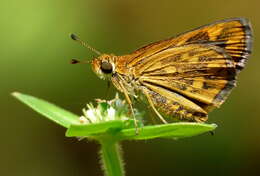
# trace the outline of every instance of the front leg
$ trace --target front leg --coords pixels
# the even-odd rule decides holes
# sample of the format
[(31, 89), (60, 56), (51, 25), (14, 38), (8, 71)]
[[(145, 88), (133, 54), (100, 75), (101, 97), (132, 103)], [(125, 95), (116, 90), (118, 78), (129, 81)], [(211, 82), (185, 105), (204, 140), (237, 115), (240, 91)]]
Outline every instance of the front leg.
[(121, 81), (118, 81), (119, 84), (121, 89), (124, 94), (125, 97), (130, 109), (130, 111), (133, 117), (136, 131), (136, 134), (140, 133), (139, 132), (138, 124), (137, 123), (137, 119), (136, 119), (133, 107), (132, 102), (128, 94), (128, 93), (123, 84)]

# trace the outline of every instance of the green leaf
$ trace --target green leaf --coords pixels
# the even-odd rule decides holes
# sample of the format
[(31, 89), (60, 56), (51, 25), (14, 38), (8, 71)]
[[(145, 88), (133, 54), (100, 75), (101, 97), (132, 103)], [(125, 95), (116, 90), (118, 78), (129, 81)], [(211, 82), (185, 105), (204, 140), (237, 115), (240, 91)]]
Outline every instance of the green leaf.
[(127, 126), (123, 121), (116, 120), (100, 123), (95, 124), (79, 125), (73, 125), (67, 130), (66, 135), (68, 137), (84, 137), (93, 136), (97, 134), (101, 134), (113, 129), (115, 133), (111, 134), (115, 139), (120, 140), (143, 140), (157, 138), (175, 138), (173, 139), (195, 136), (207, 132), (213, 131), (218, 125), (212, 124), (194, 123), (182, 122), (167, 124), (160, 125), (146, 126), (139, 128), (139, 132), (136, 136), (136, 130), (133, 123), (133, 120), (129, 121)]
[(134, 125), (134, 120), (128, 120), (124, 121), (120, 120), (112, 120), (114, 121), (110, 121), (98, 123), (75, 125), (71, 125), (66, 132), (66, 136), (69, 137), (82, 137), (93, 136), (107, 132), (117, 132), (121, 130), (126, 128), (133, 127)]
[(129, 140), (140, 140), (158, 138), (172, 138), (176, 139), (180, 138), (189, 137), (201, 134), (207, 132), (213, 131), (217, 126), (216, 124), (193, 123), (191, 123), (193, 122), (180, 122), (176, 123), (172, 123), (160, 125), (148, 126), (143, 126), (145, 127), (139, 129), (139, 133), (137, 136), (135, 133), (135, 128), (122, 130), (118, 135), (118, 137), (122, 140), (128, 139)]
[(67, 128), (72, 124), (79, 124), (79, 116), (76, 115), (57, 106), (46, 101), (29, 95), (23, 94), (17, 92), (13, 92), (12, 95), (16, 98), (30, 107), (37, 112), (51, 120), (60, 125), (66, 128)]
[(123, 125), (123, 121), (119, 120), (115, 120), (111, 121), (98, 123), (95, 123), (83, 125), (71, 125), (66, 132), (66, 136), (69, 137), (75, 136), (80, 137), (85, 137), (98, 134), (99, 133), (103, 133), (107, 131), (109, 129), (122, 129)]

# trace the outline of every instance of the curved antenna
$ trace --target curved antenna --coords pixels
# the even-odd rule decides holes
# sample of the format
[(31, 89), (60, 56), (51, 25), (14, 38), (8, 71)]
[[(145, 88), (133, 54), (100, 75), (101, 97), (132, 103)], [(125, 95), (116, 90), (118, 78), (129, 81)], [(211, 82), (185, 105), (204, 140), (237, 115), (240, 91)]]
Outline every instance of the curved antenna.
[(85, 47), (89, 49), (99, 55), (101, 55), (101, 52), (100, 52), (92, 47), (88, 44), (80, 39), (77, 35), (73, 34), (70, 35), (70, 36), (73, 40), (78, 42)]

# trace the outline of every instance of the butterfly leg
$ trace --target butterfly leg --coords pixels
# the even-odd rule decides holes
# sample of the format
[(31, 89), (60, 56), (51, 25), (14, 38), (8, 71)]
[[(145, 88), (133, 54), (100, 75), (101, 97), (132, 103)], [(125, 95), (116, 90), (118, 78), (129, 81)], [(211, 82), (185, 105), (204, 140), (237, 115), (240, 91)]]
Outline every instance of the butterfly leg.
[(154, 111), (163, 123), (167, 124), (168, 123), (161, 115), (157, 110), (154, 105), (152, 100), (151, 99), (149, 94), (145, 91), (144, 90), (145, 96), (146, 96), (149, 103)]
[(139, 132), (139, 130), (136, 117), (135, 116), (133, 107), (132, 102), (127, 92), (127, 91), (121, 82), (119, 81), (120, 86), (125, 96), (127, 102), (129, 106), (131, 113), (133, 117), (136, 131), (135, 130), (136, 136)]

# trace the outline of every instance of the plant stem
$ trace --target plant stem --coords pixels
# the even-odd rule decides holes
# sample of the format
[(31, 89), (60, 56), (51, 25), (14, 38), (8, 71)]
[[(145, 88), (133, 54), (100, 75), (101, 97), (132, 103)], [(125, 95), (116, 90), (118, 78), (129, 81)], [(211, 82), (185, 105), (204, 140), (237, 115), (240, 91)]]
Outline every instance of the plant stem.
[(99, 140), (99, 141), (101, 145), (101, 153), (100, 151), (101, 159), (101, 164), (102, 162), (104, 172), (106, 176), (123, 176), (125, 175), (124, 166), (121, 153), (121, 148), (118, 142), (113, 142), (109, 140)]

